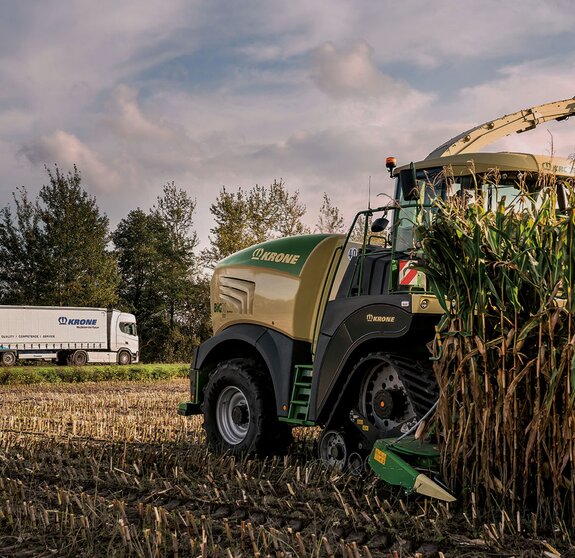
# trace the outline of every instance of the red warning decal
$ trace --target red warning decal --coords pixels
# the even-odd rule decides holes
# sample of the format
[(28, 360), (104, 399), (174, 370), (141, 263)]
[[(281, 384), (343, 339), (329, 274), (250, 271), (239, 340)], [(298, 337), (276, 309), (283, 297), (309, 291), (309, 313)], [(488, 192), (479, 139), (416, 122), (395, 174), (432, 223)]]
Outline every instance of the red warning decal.
[(399, 263), (399, 284), (405, 286), (416, 286), (423, 287), (424, 275), (410, 266), (418, 264), (413, 260), (400, 260)]

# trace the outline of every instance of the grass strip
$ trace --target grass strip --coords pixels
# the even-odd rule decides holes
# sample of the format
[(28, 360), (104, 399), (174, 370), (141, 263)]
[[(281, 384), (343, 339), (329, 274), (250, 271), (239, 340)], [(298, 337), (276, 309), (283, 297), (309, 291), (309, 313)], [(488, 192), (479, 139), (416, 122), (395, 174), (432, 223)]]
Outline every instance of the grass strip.
[(44, 383), (70, 383), (116, 381), (149, 381), (188, 377), (189, 364), (137, 364), (128, 366), (110, 365), (97, 365), (77, 367), (71, 366), (52, 366), (0, 368), (0, 385), (26, 385)]

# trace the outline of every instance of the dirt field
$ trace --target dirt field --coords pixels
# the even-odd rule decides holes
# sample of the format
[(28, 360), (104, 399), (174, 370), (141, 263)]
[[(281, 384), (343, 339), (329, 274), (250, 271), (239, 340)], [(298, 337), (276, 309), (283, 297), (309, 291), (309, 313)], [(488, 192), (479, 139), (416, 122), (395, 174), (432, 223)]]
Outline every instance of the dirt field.
[(240, 556), (308, 557), (447, 556), (575, 556), (575, 551), (565, 539), (548, 543), (517, 530), (517, 523), (504, 518), (490, 525), (439, 504), (423, 500), (411, 501), (390, 492), (373, 478), (362, 479), (326, 472), (314, 457), (314, 431), (298, 430), (290, 456), (267, 461), (247, 460), (239, 462), (209, 454), (204, 447), (200, 418), (189, 419), (176, 415), (177, 402), (186, 399), (187, 380), (175, 380), (167, 382), (124, 382), (0, 387), (0, 556), (191, 556), (236, 558)]

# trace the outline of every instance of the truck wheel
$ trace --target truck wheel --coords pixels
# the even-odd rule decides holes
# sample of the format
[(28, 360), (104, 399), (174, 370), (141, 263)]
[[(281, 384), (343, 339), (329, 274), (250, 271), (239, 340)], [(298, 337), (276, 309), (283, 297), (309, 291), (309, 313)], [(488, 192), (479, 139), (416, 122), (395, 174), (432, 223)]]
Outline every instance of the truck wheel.
[(204, 425), (209, 445), (218, 451), (228, 452), (235, 455), (246, 453), (266, 454), (273, 450), (278, 422), (276, 416), (274, 398), (270, 385), (254, 362), (246, 359), (234, 359), (220, 363), (206, 385), (202, 407), (204, 415)]
[(82, 350), (77, 350), (69, 355), (68, 360), (68, 364), (75, 366), (83, 366), (87, 364), (88, 360), (88, 356), (86, 352)]
[(16, 362), (16, 356), (14, 352), (10, 351), (6, 351), (1, 353), (0, 361), (1, 361), (2, 366), (13, 366)]
[(62, 366), (68, 364), (68, 356), (66, 352), (64, 351), (58, 351), (56, 359), (57, 365)]
[(121, 365), (127, 365), (131, 363), (132, 359), (131, 354), (127, 351), (120, 351), (118, 354), (118, 364)]

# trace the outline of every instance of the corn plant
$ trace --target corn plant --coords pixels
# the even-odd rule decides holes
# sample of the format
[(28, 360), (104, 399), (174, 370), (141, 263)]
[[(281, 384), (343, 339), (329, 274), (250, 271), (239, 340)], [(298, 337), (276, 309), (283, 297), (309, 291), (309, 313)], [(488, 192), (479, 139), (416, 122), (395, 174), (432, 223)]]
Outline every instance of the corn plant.
[(497, 192), (499, 176), (495, 171), (476, 190), (469, 204), (458, 198), (435, 201), (435, 220), (420, 232), (425, 262), (425, 271), (445, 313), (438, 329), (441, 351), (435, 367), (441, 393), (437, 416), (444, 475), (453, 490), (488, 507), (516, 511), (531, 510), (539, 520), (550, 524), (561, 519), (575, 526), (575, 414), (574, 409), (575, 383), (573, 275), (575, 271), (575, 216), (572, 210), (558, 210), (557, 187), (565, 188), (571, 209), (575, 206), (575, 192), (572, 183), (560, 184), (554, 176), (540, 176), (535, 188), (519, 180), (519, 195), (513, 200), (500, 199), (490, 210), (485, 198), (486, 186)]

